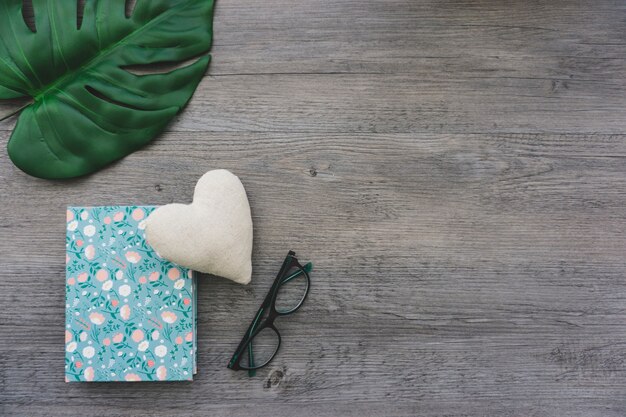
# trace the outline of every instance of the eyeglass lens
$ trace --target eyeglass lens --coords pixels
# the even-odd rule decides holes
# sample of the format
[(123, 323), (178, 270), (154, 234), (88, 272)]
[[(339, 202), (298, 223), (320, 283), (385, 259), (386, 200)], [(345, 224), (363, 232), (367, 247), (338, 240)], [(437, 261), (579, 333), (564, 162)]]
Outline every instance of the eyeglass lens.
[(242, 355), (240, 366), (247, 368), (253, 368), (260, 367), (270, 361), (278, 349), (279, 345), (279, 336), (273, 328), (269, 327), (264, 327), (253, 339), (246, 350)]
[(302, 304), (307, 292), (309, 283), (305, 273), (300, 267), (293, 266), (286, 272), (285, 276), (278, 288), (275, 303), (275, 308), (278, 313), (283, 314), (287, 314), (293, 312)]

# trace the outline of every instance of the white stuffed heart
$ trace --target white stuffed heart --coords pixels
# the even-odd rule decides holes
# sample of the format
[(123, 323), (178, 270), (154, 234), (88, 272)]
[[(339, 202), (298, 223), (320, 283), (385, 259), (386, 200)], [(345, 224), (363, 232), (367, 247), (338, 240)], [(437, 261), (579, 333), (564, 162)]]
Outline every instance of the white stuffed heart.
[(244, 187), (238, 177), (226, 170), (215, 170), (205, 173), (195, 187), (193, 202), (189, 205), (179, 204), (169, 204), (158, 208), (147, 218), (145, 231), (147, 241), (163, 258), (196, 271), (208, 273), (230, 279), (238, 283), (247, 284), (251, 279), (251, 258), (253, 231), (250, 208)]

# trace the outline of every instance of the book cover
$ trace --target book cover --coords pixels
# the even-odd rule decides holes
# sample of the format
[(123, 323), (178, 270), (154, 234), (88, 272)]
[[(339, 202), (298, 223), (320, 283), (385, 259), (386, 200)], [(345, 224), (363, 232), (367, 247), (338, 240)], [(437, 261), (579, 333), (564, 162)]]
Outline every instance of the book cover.
[(162, 259), (147, 243), (143, 232), (145, 219), (155, 207), (149, 206), (109, 206), (105, 207), (69, 207), (67, 211), (66, 258), (66, 297), (65, 366), (66, 381), (162, 381), (191, 380), (195, 369), (195, 280), (191, 271)]

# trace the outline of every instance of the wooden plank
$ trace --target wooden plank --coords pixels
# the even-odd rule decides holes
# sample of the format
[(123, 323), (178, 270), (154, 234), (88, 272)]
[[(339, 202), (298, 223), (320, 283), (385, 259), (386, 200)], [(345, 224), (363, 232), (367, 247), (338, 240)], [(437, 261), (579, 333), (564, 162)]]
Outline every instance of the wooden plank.
[[(452, 79), (448, 76), (438, 79), (428, 79), (408, 74), (311, 74), (294, 76), (279, 74), (275, 75), (208, 77), (202, 81), (200, 89), (186, 109), (170, 126), (170, 131), (203, 131), (214, 132), (259, 131), (263, 132), (388, 133), (436, 132), (471, 133), (603, 133), (618, 134), (626, 130), (626, 118), (622, 117), (626, 92), (625, 77), (619, 82), (588, 80), (560, 82), (552, 79), (518, 78), (478, 78)], [(15, 118), (2, 124), (3, 129), (12, 129)]]
[[(598, 72), (586, 72), (585, 62), (602, 61), (612, 64), (624, 59), (624, 43), (623, 24), (624, 3), (618, 0), (589, 3), (563, 1), (505, 4), (495, 2), (441, 1), (371, 0), (331, 2), (320, 0), (294, 3), (288, 0), (272, 1), (259, 8), (254, 0), (241, 1), (218, 5), (212, 74), (245, 73), (300, 73), (337, 72), (414, 73), (428, 68), (428, 77), (455, 72), (470, 72), (482, 76), (505, 75), (527, 77), (529, 68), (539, 77), (548, 68), (555, 77), (587, 75), (597, 79)], [(617, 79), (615, 72), (604, 73)]]

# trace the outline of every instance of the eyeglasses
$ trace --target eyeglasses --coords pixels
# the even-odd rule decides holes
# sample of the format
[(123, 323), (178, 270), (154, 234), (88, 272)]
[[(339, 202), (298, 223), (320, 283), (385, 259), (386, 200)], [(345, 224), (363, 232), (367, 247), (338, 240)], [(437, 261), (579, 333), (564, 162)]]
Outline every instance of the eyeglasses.
[[(289, 251), (275, 280), (229, 363), (228, 368), (235, 370), (248, 370), (250, 376), (255, 376), (255, 370), (268, 365), (278, 352), (281, 343), (281, 339), (278, 329), (274, 326), (274, 322), (277, 317), (291, 314), (295, 312), (301, 307), (309, 292), (310, 282), (309, 274), (314, 266), (310, 262), (303, 266), (298, 261), (293, 251)], [(243, 354), (247, 349), (247, 355)]]

